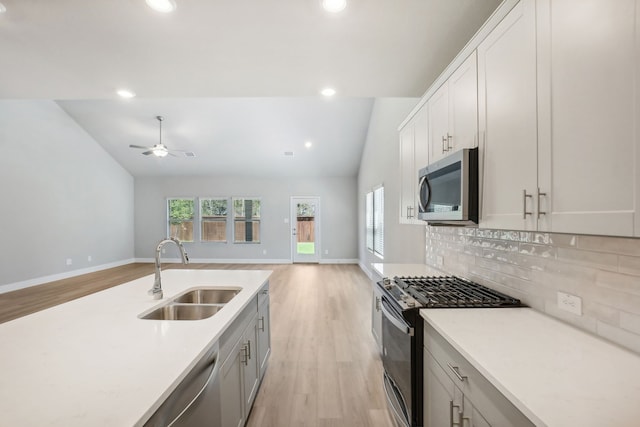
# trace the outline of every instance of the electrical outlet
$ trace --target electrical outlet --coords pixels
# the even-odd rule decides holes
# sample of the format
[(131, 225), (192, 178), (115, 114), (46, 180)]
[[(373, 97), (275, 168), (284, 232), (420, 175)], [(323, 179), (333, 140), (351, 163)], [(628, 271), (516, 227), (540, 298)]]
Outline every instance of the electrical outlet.
[(437, 256), (436, 259), (436, 264), (439, 266), (443, 266), (443, 257), (441, 256)]
[(88, 262), (92, 262), (92, 256), (90, 255), (88, 255), (87, 260)]
[(566, 311), (579, 316), (582, 316), (582, 300), (580, 297), (565, 293), (561, 292), (557, 292), (557, 301), (558, 307), (562, 310)]
[(327, 255), (329, 254), (329, 250), (328, 249), (324, 251), (324, 254)]
[(265, 248), (263, 251), (263, 255), (266, 255), (267, 254), (267, 250)]
[(73, 262), (71, 258), (67, 258), (69, 259), (66, 259), (66, 265), (68, 266), (72, 265), (72, 261)]
[(289, 223), (289, 218), (284, 218), (284, 223), (287, 224)]

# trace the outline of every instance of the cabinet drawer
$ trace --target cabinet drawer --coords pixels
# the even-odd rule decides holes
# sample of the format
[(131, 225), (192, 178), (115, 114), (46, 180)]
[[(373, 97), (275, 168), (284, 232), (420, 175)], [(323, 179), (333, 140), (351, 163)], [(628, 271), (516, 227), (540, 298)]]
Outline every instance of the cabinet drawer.
[(267, 281), (263, 286), (258, 293), (258, 299), (257, 303), (258, 307), (262, 305), (263, 303), (269, 299), (269, 294), (270, 290), (269, 286), (269, 282)]
[(432, 356), (446, 374), (472, 403), (491, 426), (515, 426), (522, 427), (535, 426), (532, 422), (523, 414), (496, 388), (439, 334), (425, 321), (424, 336), (424, 347)]

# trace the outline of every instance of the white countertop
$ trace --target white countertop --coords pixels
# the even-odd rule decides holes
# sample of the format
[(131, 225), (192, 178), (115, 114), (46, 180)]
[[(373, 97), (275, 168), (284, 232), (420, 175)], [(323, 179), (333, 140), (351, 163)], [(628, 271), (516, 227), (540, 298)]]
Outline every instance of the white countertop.
[(425, 264), (408, 264), (386, 263), (373, 263), (372, 267), (375, 273), (384, 278), (389, 278), (405, 276), (443, 276), (448, 274)]
[[(259, 270), (167, 270), (162, 272), (163, 300), (154, 300), (146, 293), (153, 285), (153, 275), (148, 276), (24, 317), (0, 325), (0, 415), (0, 424), (13, 427), (30, 426), (90, 427), (141, 426), (184, 377), (210, 345), (215, 342), (268, 279), (272, 272)], [(164, 302), (182, 291), (195, 286), (223, 286), (241, 287), (242, 291), (211, 318), (195, 321), (164, 321), (139, 319), (138, 315)]]
[(580, 330), (528, 308), (506, 308), (502, 309), (423, 309), (420, 314), (432, 326), (522, 412), (538, 426), (571, 426), (592, 427), (640, 425), (640, 356)]

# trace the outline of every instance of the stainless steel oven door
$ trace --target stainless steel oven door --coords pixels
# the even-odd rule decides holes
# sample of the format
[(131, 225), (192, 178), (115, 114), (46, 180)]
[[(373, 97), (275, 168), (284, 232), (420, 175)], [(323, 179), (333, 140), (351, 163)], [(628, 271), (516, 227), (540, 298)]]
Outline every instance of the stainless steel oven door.
[(383, 352), (382, 357), (385, 374), (385, 393), (391, 410), (399, 425), (410, 427), (412, 418), (411, 352), (412, 348), (411, 342), (414, 330), (392, 306), (383, 295), (381, 300), (382, 322), (382, 334)]

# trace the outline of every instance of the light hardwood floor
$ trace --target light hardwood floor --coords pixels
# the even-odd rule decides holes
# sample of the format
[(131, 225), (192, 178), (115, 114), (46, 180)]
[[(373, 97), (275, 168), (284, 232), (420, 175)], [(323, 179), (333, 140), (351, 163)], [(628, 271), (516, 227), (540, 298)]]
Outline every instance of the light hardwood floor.
[[(389, 427), (393, 425), (386, 407), (382, 385), (382, 364), (370, 331), (371, 321), (370, 305), (371, 287), (369, 280), (356, 265), (323, 265), (305, 264), (283, 265), (227, 264), (191, 264), (187, 266), (168, 264), (166, 268), (237, 269), (268, 269), (273, 271), (270, 282), (271, 324), (272, 353), (267, 371), (247, 423), (247, 427)], [(0, 323), (22, 316), (153, 273), (153, 264), (131, 264), (125, 266), (33, 287), (0, 295)]]

